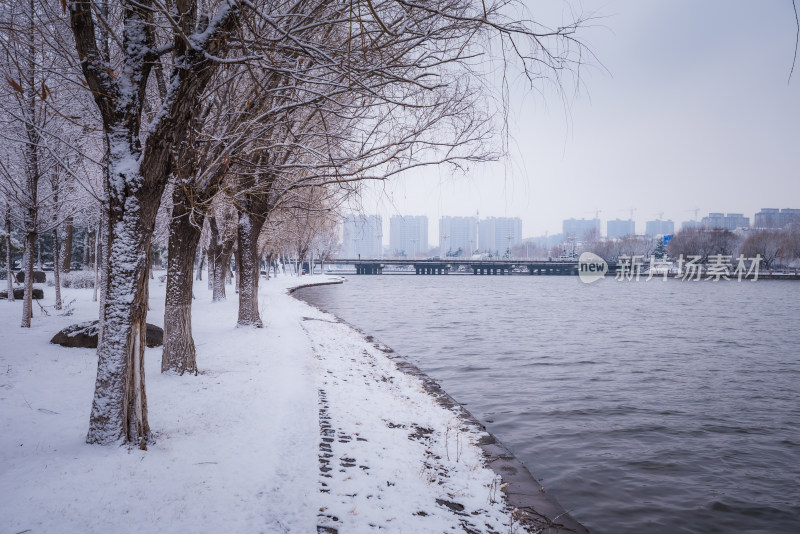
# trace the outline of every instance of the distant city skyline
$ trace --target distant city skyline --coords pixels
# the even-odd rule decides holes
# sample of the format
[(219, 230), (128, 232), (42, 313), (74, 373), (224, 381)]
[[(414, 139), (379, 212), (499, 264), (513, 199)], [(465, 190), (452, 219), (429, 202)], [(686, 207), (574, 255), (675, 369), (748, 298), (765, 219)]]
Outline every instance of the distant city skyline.
[[(800, 208), (777, 208), (768, 206), (759, 208), (751, 214), (727, 211), (709, 212), (698, 212), (696, 218), (673, 219), (666, 217), (666, 213), (659, 213), (664, 219), (656, 217), (644, 220), (625, 218), (606, 219), (602, 217), (580, 218), (571, 217), (560, 220), (560, 231), (536, 233), (526, 232), (523, 217), (469, 216), (446, 215), (437, 219), (424, 215), (394, 215), (390, 218), (382, 217), (382, 231), (370, 230), (372, 234), (391, 237), (382, 241), (383, 249), (393, 254), (391, 243), (392, 228), (390, 220), (400, 220), (418, 221), (411, 224), (424, 225), (427, 230), (427, 248), (420, 245), (413, 247), (419, 255), (438, 246), (442, 254), (459, 249), (487, 251), (486, 245), (493, 251), (505, 251), (509, 240), (512, 247), (524, 240), (550, 235), (572, 236), (579, 240), (583, 238), (587, 230), (595, 228), (601, 237), (621, 237), (630, 233), (626, 230), (633, 225), (636, 235), (657, 235), (677, 232), (688, 226), (722, 227), (732, 230), (740, 227), (765, 228), (781, 227), (791, 220), (800, 220)], [(481, 222), (504, 219), (502, 229), (493, 232), (492, 242), (479, 245), (482, 240), (487, 241), (487, 234), (479, 235)], [(364, 218), (349, 213), (347, 217)], [(413, 231), (419, 231), (420, 225)], [(511, 230), (512, 226), (520, 230)], [(420, 237), (417, 243), (423, 243)], [(364, 214), (369, 217), (375, 214)], [(512, 240), (506, 239), (509, 234)]]

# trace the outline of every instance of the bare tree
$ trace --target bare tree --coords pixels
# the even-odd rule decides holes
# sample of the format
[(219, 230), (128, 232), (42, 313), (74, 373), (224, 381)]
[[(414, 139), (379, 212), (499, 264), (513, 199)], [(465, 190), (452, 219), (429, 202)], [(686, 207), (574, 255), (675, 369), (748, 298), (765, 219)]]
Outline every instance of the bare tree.
[[(3, 25), (10, 29), (16, 29), (13, 33), (9, 32), (10, 39), (3, 39), (0, 45), (3, 54), (1, 68), (11, 90), (0, 102), (4, 113), (22, 126), (17, 138), (13, 126), (5, 136), (7, 141), (13, 139), (22, 145), (21, 164), (17, 166), (11, 161), (1, 162), (0, 169), (4, 179), (7, 199), (12, 197), (24, 211), (22, 224), (25, 248), (23, 261), (24, 283), (25, 287), (21, 326), (30, 327), (33, 310), (32, 303), (34, 259), (37, 240), (38, 211), (39, 207), (38, 194), (41, 172), (40, 165), (43, 122), (47, 121), (44, 101), (48, 95), (42, 69), (41, 37), (37, 32), (37, 26), (42, 23), (34, 0), (28, 0), (20, 5), (10, 6), (4, 13)], [(23, 172), (24, 180), (18, 184), (15, 174), (18, 169)]]
[(710, 256), (719, 254), (726, 255), (733, 255), (740, 242), (739, 237), (729, 230), (720, 228), (687, 228), (680, 231), (675, 234), (667, 247), (669, 254), (674, 257), (685, 256), (700, 256), (699, 263), (707, 262)]
[[(148, 263), (147, 254), (161, 195), (170, 175), (171, 151), (189, 125), (196, 105), (221, 58), (225, 56), (233, 30), (241, 12), (239, 4), (227, 0), (213, 13), (200, 13), (195, 2), (177, 2), (171, 9), (157, 1), (123, 2), (112, 10), (107, 4), (87, 0), (68, 2), (68, 15), (83, 76), (93, 96), (102, 121), (108, 150), (107, 170), (104, 182), (105, 221), (104, 225), (105, 297), (101, 310), (102, 328), (98, 346), (98, 374), (87, 442), (105, 444), (122, 441), (145, 447), (149, 434), (144, 373), (144, 353)], [(149, 78), (161, 56), (172, 52), (173, 64), (168, 91), (149, 125), (143, 116)]]
[(781, 231), (772, 230), (751, 231), (741, 245), (740, 252), (748, 257), (754, 257), (760, 255), (764, 268), (769, 269), (773, 268), (776, 261), (782, 254), (783, 250), (786, 245), (786, 233)]

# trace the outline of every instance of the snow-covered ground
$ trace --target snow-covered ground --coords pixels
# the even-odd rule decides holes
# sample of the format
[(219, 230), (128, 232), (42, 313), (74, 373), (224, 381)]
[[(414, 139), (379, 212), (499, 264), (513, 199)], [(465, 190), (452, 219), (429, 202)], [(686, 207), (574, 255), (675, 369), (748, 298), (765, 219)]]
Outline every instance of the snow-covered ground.
[[(467, 431), (454, 413), (436, 403), (417, 378), (399, 371), (394, 362), (350, 326), (287, 295), (287, 288), (303, 283), (330, 281), (330, 277), (281, 277), (260, 283), (263, 329), (236, 328), (236, 296), (232, 285), (226, 302), (212, 303), (204, 281), (196, 283), (193, 325), (200, 373), (197, 377), (160, 374), (161, 348), (146, 349), (146, 362), (149, 420), (155, 439), (147, 451), (84, 444), (97, 367), (94, 349), (65, 348), (48, 342), (63, 327), (98, 316), (90, 289), (63, 289), (65, 303), (74, 300), (69, 317), (48, 308), (46, 317), (36, 304), (32, 329), (20, 329), (21, 301), (0, 303), (0, 533), (41, 532), (369, 532), (378, 528), (387, 532), (516, 532), (509, 507), (504, 504), (499, 477), (485, 467), (481, 451), (474, 443), (477, 433)], [(164, 287), (157, 277), (151, 282), (149, 322), (162, 326)], [(44, 307), (53, 305), (53, 288), (45, 286)]]

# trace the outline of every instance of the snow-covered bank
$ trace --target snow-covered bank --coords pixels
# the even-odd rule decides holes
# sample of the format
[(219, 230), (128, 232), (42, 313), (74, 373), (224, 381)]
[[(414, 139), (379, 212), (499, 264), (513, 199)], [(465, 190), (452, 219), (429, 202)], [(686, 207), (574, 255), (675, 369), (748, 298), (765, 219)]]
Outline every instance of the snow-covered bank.
[[(95, 350), (65, 348), (48, 343), (53, 334), (67, 325), (97, 317), (96, 303), (91, 302), (91, 290), (64, 289), (65, 303), (75, 299), (73, 315), (42, 315), (37, 305), (32, 329), (19, 329), (20, 303), (0, 302), (0, 511), (0, 532), (332, 532), (367, 532), (379, 527), (388, 532), (510, 532), (516, 520), (504, 501), (499, 478), (485, 466), (481, 450), (473, 444), (478, 434), (467, 431), (456, 413), (438, 404), (425, 390), (421, 379), (402, 372), (392, 360), (350, 327), (286, 294), (286, 288), (311, 281), (331, 281), (320, 277), (282, 277), (261, 283), (262, 329), (236, 328), (236, 297), (231, 286), (228, 302), (212, 303), (203, 283), (196, 284), (193, 320), (200, 376), (160, 375), (160, 347), (145, 351), (150, 424), (157, 440), (146, 450), (85, 445), (96, 367)], [(150, 322), (162, 325), (164, 283), (152, 280)], [(44, 306), (52, 304), (52, 288), (46, 288)]]

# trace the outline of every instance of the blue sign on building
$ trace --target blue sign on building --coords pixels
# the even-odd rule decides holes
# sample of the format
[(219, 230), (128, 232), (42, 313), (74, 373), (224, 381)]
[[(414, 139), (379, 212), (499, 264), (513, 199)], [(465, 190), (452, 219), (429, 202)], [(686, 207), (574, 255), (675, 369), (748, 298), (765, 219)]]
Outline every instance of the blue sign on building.
[(666, 246), (668, 245), (674, 235), (670, 234), (668, 235), (664, 235), (663, 238), (663, 245)]

